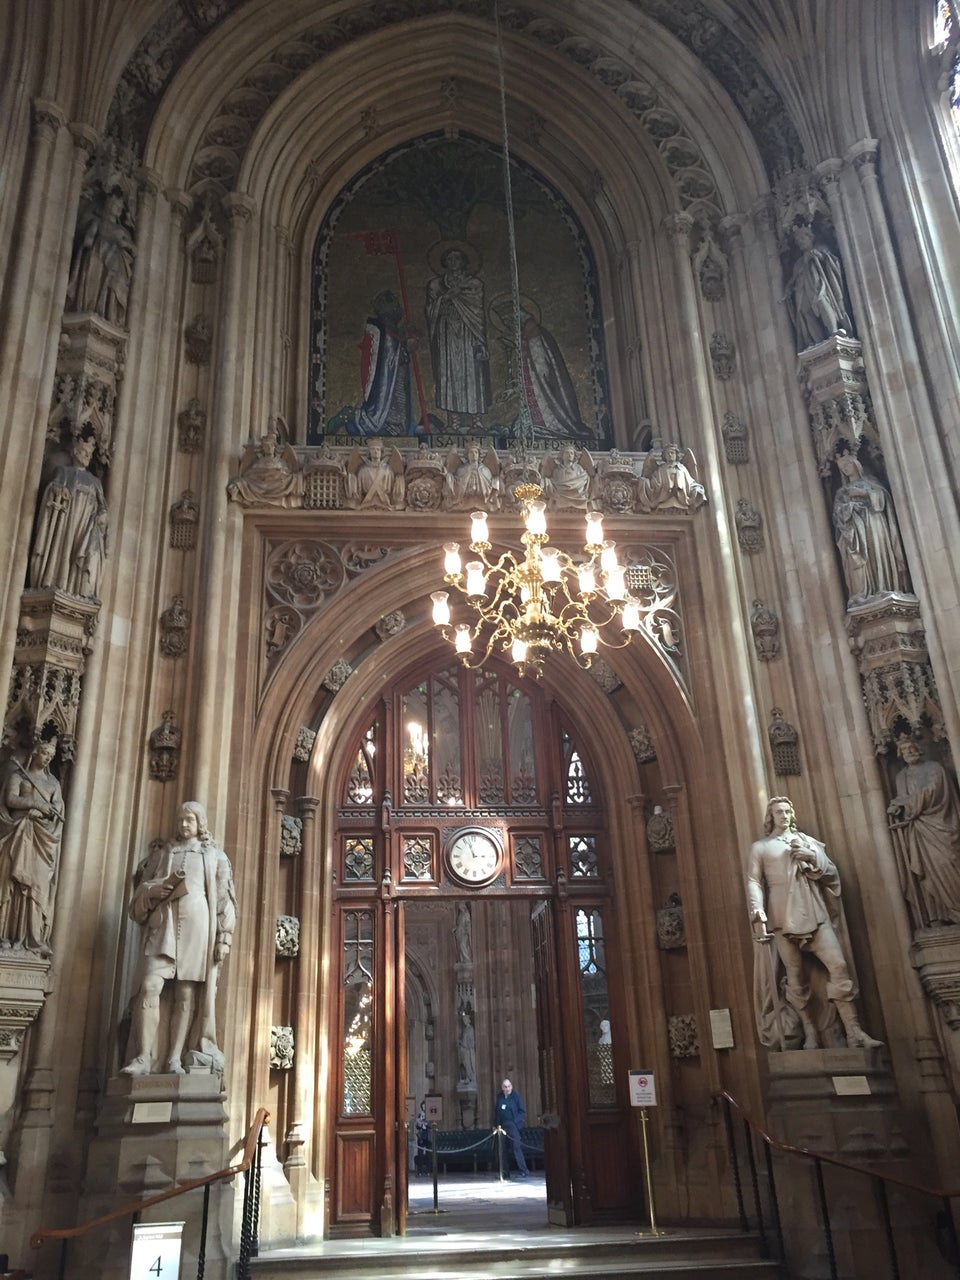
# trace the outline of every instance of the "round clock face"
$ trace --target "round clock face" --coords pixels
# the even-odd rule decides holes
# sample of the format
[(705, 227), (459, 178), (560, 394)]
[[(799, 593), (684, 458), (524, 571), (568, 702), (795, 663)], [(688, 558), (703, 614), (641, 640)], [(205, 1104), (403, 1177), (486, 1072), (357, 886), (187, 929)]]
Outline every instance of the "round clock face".
[(451, 873), (463, 883), (474, 886), (484, 884), (494, 879), (500, 867), (501, 853), (498, 843), (489, 833), (479, 829), (466, 829), (453, 837), (447, 849), (447, 864)]

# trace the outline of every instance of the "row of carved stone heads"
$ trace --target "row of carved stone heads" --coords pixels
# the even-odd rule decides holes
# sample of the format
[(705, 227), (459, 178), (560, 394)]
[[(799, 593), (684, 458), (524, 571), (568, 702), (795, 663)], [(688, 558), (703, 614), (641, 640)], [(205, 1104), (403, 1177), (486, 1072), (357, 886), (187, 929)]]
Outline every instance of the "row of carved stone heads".
[(297, 453), (284, 439), (279, 419), (273, 421), (258, 443), (247, 446), (237, 476), (229, 482), (228, 496), (244, 505), (259, 506), (401, 510), (495, 511), (515, 506), (514, 488), (521, 483), (540, 485), (548, 508), (558, 510), (598, 509), (612, 513), (695, 510), (706, 501), (706, 493), (697, 476), (697, 464), (691, 452), (671, 443), (657, 442), (646, 454), (626, 454), (614, 449), (595, 458), (584, 447), (570, 443), (557, 450), (520, 459), (474, 441), (444, 453), (424, 445), (403, 451), (374, 438), (354, 447), (329, 445), (305, 452), (303, 465)]

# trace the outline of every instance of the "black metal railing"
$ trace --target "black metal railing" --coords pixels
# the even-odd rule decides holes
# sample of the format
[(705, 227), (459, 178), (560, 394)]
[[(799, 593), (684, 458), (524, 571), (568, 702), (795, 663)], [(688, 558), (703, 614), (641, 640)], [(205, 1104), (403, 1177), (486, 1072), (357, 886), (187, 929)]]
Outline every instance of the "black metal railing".
[(32, 1234), (30, 1244), (32, 1249), (39, 1250), (46, 1240), (61, 1240), (58, 1280), (65, 1279), (69, 1242), (107, 1224), (128, 1218), (132, 1225), (138, 1222), (144, 1210), (202, 1188), (203, 1196), (197, 1263), (196, 1280), (204, 1280), (210, 1189), (214, 1183), (231, 1179), (242, 1173), (244, 1177), (244, 1191), (238, 1280), (249, 1280), (249, 1259), (257, 1255), (259, 1244), (260, 1178), (263, 1129), (270, 1117), (267, 1109), (259, 1108), (246, 1136), (240, 1161), (201, 1178), (180, 1184), (154, 1196), (143, 1199), (76, 1226), (63, 1228), (39, 1229)]
[[(960, 1189), (944, 1190), (913, 1183), (852, 1162), (778, 1141), (748, 1116), (731, 1095), (725, 1091), (717, 1095), (723, 1106), (733, 1184), (741, 1230), (757, 1232), (763, 1254), (790, 1264), (791, 1246), (785, 1235), (776, 1170), (778, 1161), (784, 1173), (786, 1159), (807, 1164), (813, 1174), (812, 1190), (820, 1226), (824, 1259), (830, 1280), (840, 1280), (841, 1272), (835, 1237), (839, 1202), (846, 1212), (853, 1203), (861, 1232), (870, 1237), (872, 1255), (878, 1233), (883, 1237), (890, 1280), (926, 1279), (953, 1276), (960, 1280), (960, 1245), (952, 1201), (960, 1198)], [(828, 1170), (837, 1179), (861, 1179), (872, 1188), (875, 1206), (845, 1183), (838, 1197), (839, 1181), (831, 1196), (827, 1182)], [(884, 1280), (874, 1261), (870, 1275)], [(744, 1168), (750, 1185), (745, 1189)]]

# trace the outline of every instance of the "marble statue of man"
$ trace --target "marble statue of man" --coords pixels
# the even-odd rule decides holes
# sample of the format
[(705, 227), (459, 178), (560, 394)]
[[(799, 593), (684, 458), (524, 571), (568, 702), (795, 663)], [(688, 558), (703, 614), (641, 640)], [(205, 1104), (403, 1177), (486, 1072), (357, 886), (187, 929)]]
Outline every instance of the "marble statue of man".
[(826, 975), (825, 995), (839, 1014), (849, 1047), (874, 1048), (880, 1045), (861, 1028), (856, 1008), (857, 986), (840, 938), (840, 881), (837, 869), (820, 841), (798, 830), (792, 802), (785, 796), (772, 797), (765, 812), (764, 837), (751, 846), (746, 885), (751, 919), (756, 937), (762, 941), (769, 925), (785, 973), (784, 994), (787, 1005), (800, 1017), (804, 1049), (820, 1048), (819, 1030), (811, 1013), (811, 966), (817, 961)]
[(165, 982), (173, 981), (173, 1000), (162, 1072), (185, 1074), (184, 1054), (191, 1069), (222, 1071), (225, 1059), (216, 1041), (215, 1000), (222, 962), (230, 951), (236, 920), (236, 900), (230, 861), (209, 833), (204, 806), (192, 800), (180, 806), (177, 838), (155, 846), (143, 865), (130, 907), (130, 915), (142, 928), (140, 961), (137, 974), (138, 990), (132, 1002), (132, 1021), (128, 1061), (122, 1073), (135, 1076), (153, 1073), (160, 1021), (160, 998)]
[(919, 745), (909, 734), (898, 738), (898, 748), (905, 766), (896, 777), (896, 795), (888, 807), (896, 840), (902, 891), (913, 912), (916, 925), (922, 927), (945, 924), (960, 924), (960, 801), (955, 783), (939, 763), (923, 759)]

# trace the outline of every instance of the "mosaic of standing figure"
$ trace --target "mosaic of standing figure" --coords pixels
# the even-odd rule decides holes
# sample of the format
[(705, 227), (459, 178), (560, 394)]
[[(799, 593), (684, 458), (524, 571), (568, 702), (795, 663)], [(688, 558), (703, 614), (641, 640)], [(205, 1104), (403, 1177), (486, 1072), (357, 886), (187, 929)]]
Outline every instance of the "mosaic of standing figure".
[(519, 311), (514, 307), (501, 155), (479, 139), (434, 137), (406, 145), (376, 160), (336, 199), (319, 234), (315, 250), (308, 443), (351, 436), (448, 438), (451, 444), (472, 435), (504, 446), (513, 438), (521, 416), (538, 442), (574, 440), (602, 450), (612, 441), (596, 268), (584, 233), (564, 201), (541, 179), (513, 160), (512, 175), (520, 283)]

